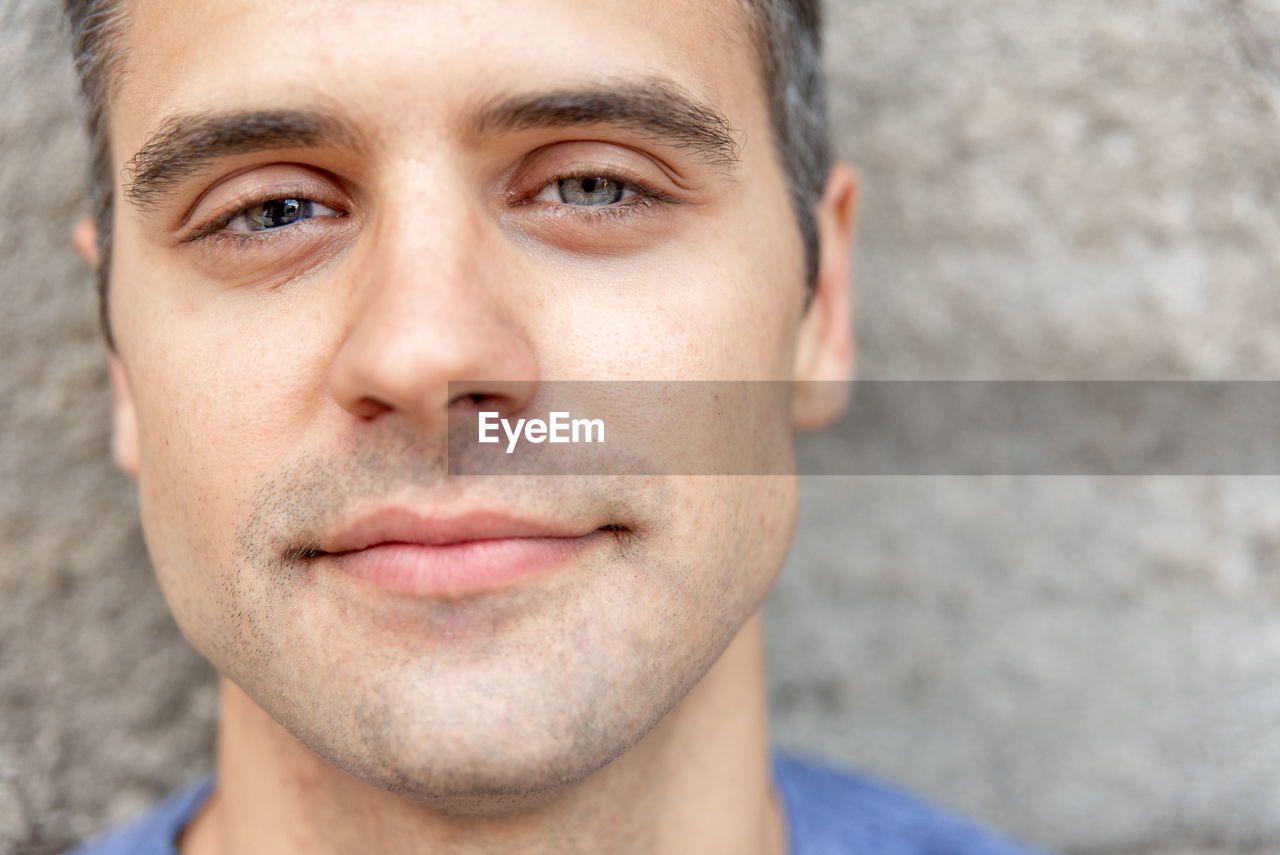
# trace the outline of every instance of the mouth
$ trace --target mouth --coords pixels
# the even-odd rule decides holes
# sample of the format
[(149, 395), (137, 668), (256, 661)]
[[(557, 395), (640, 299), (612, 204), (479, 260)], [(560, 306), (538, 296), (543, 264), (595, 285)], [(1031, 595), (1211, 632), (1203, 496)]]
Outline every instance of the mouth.
[(333, 568), (353, 578), (393, 592), (424, 597), (454, 598), (500, 589), (520, 580), (564, 565), (602, 539), (615, 536), (625, 529), (612, 523), (595, 527), (529, 519), (482, 511), (448, 517), (423, 514), (407, 507), (392, 507), (366, 516), (321, 542), (319, 548), (305, 550), (300, 556)]

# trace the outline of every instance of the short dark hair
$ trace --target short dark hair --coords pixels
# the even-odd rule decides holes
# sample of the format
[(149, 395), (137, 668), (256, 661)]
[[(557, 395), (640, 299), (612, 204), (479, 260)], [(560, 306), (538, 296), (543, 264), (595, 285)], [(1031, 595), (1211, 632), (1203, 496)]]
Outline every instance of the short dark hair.
[[(806, 284), (811, 295), (816, 280), (819, 248), (816, 213), (831, 162), (821, 59), (821, 0), (737, 0), (745, 7), (761, 62), (762, 77), (769, 103), (775, 151), (788, 182), (790, 199), (804, 244)], [(100, 321), (109, 347), (115, 348), (107, 310), (115, 181), (107, 129), (108, 106), (122, 75), (123, 51), (121, 43), (128, 20), (123, 0), (65, 0), (65, 13), (70, 32), (74, 60), (86, 106), (91, 149), (90, 192), (100, 263), (97, 275)]]
[(108, 294), (115, 184), (111, 161), (107, 111), (109, 102), (120, 80), (123, 60), (122, 38), (126, 15), (122, 0), (66, 0), (65, 12), (70, 31), (74, 62), (85, 103), (90, 145), (90, 191), (92, 214), (97, 226), (97, 246), (99, 257), (97, 276), (98, 303), (101, 326), (109, 348), (115, 349), (108, 311)]

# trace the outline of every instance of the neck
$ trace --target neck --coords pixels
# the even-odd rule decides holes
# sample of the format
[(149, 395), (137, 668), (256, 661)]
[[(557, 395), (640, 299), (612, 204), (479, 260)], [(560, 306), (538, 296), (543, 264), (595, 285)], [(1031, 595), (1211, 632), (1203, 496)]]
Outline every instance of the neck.
[(218, 791), (190, 827), (182, 843), (183, 855), (227, 855), (237, 852), (325, 855), (360, 852), (401, 853), (599, 853), (662, 855), (688, 852), (781, 855), (785, 846), (781, 809), (773, 790), (766, 714), (760, 617), (751, 618), (710, 671), (653, 730), (620, 757), (583, 780), (528, 801), (465, 814), (410, 803), (355, 779), (313, 754), (276, 723), (231, 682), (223, 678), (217, 762)]

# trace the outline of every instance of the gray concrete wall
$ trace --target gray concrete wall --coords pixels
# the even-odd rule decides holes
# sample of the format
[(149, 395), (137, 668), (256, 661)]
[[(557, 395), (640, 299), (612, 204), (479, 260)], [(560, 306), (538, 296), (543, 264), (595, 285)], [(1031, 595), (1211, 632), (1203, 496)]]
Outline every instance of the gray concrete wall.
[[(1280, 852), (1280, 537), (1280, 478), (811, 478), (798, 548), (768, 611), (776, 731), (784, 744), (833, 755), (928, 793), (1040, 844), (1078, 853)], [(838, 147), (864, 174), (864, 217), (857, 269), (862, 376), (877, 378), (1272, 378), (1280, 376), (1280, 2), (1276, 0), (970, 0), (836, 0), (830, 5), (829, 62)], [(0, 852), (45, 852), (128, 814), (208, 766), (214, 696), (209, 668), (182, 643), (149, 576), (130, 487), (107, 463), (107, 398), (88, 273), (66, 248), (69, 225), (83, 209), (85, 149), (53, 2), (0, 1), (0, 422)]]

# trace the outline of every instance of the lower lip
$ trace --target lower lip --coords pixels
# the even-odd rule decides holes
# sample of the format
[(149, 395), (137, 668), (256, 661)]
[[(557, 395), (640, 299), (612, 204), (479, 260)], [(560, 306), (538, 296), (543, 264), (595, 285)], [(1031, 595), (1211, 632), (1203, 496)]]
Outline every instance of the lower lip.
[(386, 543), (350, 552), (328, 555), (345, 574), (393, 591), (424, 596), (454, 596), (499, 588), (521, 578), (549, 570), (565, 562), (581, 551), (596, 534), (567, 538), (504, 538), (441, 544)]

